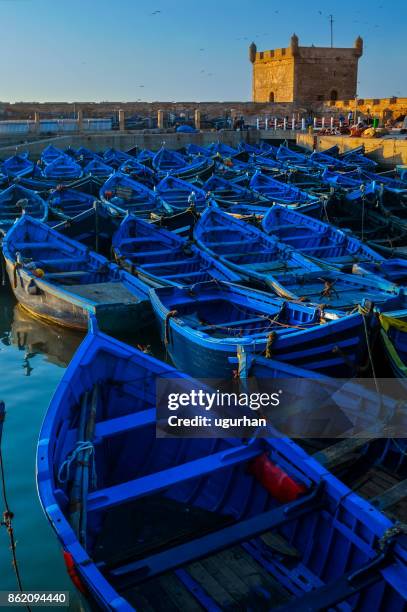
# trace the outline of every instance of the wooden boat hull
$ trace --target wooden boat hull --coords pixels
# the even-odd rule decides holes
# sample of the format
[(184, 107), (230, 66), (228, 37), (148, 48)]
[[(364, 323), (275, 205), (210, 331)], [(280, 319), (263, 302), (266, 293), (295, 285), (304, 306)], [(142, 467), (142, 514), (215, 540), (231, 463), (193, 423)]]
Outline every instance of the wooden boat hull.
[[(44, 419), (37, 450), (37, 481), (41, 504), (64, 550), (65, 560), (97, 610), (129, 612), (139, 609), (160, 609), (167, 599), (176, 610), (269, 609), (270, 601), (287, 611), (331, 609), (335, 606), (367, 612), (402, 612), (406, 605), (407, 551), (391, 520), (336, 479), (329, 471), (290, 440), (272, 434), (264, 440), (200, 439), (157, 439), (155, 433), (156, 381), (163, 377), (186, 381), (186, 377), (168, 366), (95, 331), (86, 338), (63, 377)], [(378, 545), (392, 533), (392, 544), (384, 556)], [(262, 475), (270, 471), (276, 486)], [(77, 445), (86, 440), (86, 452)], [(72, 511), (73, 490), (77, 501)]]
[(356, 238), (349, 234), (341, 231), (324, 222), (316, 220), (278, 205), (274, 205), (269, 211), (262, 221), (262, 227), (265, 232), (276, 237), (279, 241), (296, 249), (306, 256), (314, 259), (323, 267), (330, 266), (338, 268), (343, 268), (358, 262), (383, 262), (384, 258)]
[(102, 328), (113, 333), (143, 327), (151, 316), (147, 290), (145, 285), (98, 254), (90, 252), (86, 247), (64, 236), (29, 217), (25, 216), (16, 223), (8, 233), (3, 244), (3, 251), (11, 287), (18, 301), (26, 309), (40, 318), (57, 324), (75, 329), (86, 330), (90, 314), (96, 315)]
[[(83, 334), (72, 330), (64, 329), (63, 343), (61, 340), (61, 332), (60, 328), (54, 325), (43, 322), (29, 313), (19, 303), (14, 306), (11, 324), (11, 343), (21, 351), (25, 350), (25, 358), (27, 371), (36, 368), (35, 359), (36, 354), (43, 354), (48, 362), (56, 365), (59, 367), (66, 368), (83, 339)], [(34, 357), (34, 363), (30, 364)]]
[[(17, 272), (17, 285), (15, 285), (14, 263), (6, 259), (6, 268), (14, 294), (19, 303), (33, 316), (48, 322), (72, 329), (84, 331), (88, 329), (90, 316), (94, 314), (102, 330), (111, 333), (126, 332), (130, 329), (134, 330), (141, 329), (152, 320), (150, 309), (146, 300), (125, 304), (118, 299), (111, 303), (97, 304), (86, 298), (81, 299), (77, 294), (54, 287), (40, 280), (35, 281), (35, 295), (29, 292), (34, 290), (31, 276), (26, 275), (22, 270)], [(110, 287), (105, 287), (106, 294), (110, 293), (114, 294), (115, 284), (109, 283)], [(109, 299), (107, 294), (105, 298)], [(125, 292), (129, 298), (129, 294)]]
[(194, 237), (199, 247), (206, 251), (246, 279), (265, 284), (267, 281), (275, 292), (281, 295), (295, 297), (294, 293), (289, 293), (284, 286), (285, 279), (307, 272), (320, 271), (321, 267), (294, 250), (279, 244), (276, 239), (268, 236), (257, 228), (235, 218), (223, 212), (217, 207), (209, 207), (204, 212), (194, 228)]
[[(366, 333), (370, 334), (364, 327), (362, 314), (352, 314), (321, 324), (317, 322), (313, 326), (306, 328), (297, 322), (298, 331), (295, 331), (296, 325), (286, 325), (288, 334), (278, 329), (271, 334), (271, 329), (266, 328), (253, 336), (243, 331), (239, 334), (239, 324), (226, 321), (218, 324), (215, 311), (220, 308), (224, 298), (234, 305), (234, 293), (247, 295), (258, 302), (252, 305), (261, 321), (273, 320), (273, 315), (267, 315), (267, 304), (268, 296), (262, 292), (250, 291), (237, 287), (223, 294), (220, 284), (203, 283), (190, 293), (188, 288), (169, 288), (150, 290), (150, 298), (162, 340), (175, 366), (193, 377), (211, 379), (232, 379), (234, 367), (231, 363), (231, 359), (236, 357), (238, 345), (248, 346), (255, 353), (261, 354), (269, 351), (273, 359), (282, 361), (298, 367), (336, 377), (345, 377), (355, 375), (359, 366), (365, 365), (367, 345)], [(210, 335), (207, 328), (193, 328), (188, 325), (188, 318), (200, 317), (201, 309), (206, 308), (201, 316), (212, 322), (211, 303), (215, 312), (213, 327), (215, 335)], [(191, 313), (188, 309), (185, 315), (179, 313), (180, 305), (191, 304)], [(236, 312), (241, 311), (240, 301), (236, 301)], [(216, 327), (223, 333), (220, 337), (216, 337)], [(369, 329), (372, 322), (366, 324)]]
[(111, 248), (113, 235), (120, 225), (120, 218), (117, 216), (112, 216), (100, 202), (96, 207), (84, 211), (71, 219), (62, 221), (53, 225), (53, 228), (60, 233), (79, 242), (94, 251), (109, 259), (111, 258)]
[(127, 215), (114, 235), (112, 243), (113, 251), (116, 260), (119, 265), (144, 282), (153, 287), (170, 286), (182, 286), (191, 285), (216, 278), (220, 280), (239, 281), (240, 277), (218, 261), (177, 235), (131, 215)]
[(203, 181), (210, 177), (214, 171), (215, 163), (212, 159), (201, 159), (203, 160), (193, 161), (185, 167), (178, 170), (171, 171), (171, 175), (186, 181), (189, 181), (199, 179)]
[(28, 214), (42, 221), (48, 220), (48, 204), (37, 192), (24, 188), (18, 184), (14, 184), (9, 187), (0, 193), (0, 235), (5, 233), (13, 226), (14, 222), (24, 214)]

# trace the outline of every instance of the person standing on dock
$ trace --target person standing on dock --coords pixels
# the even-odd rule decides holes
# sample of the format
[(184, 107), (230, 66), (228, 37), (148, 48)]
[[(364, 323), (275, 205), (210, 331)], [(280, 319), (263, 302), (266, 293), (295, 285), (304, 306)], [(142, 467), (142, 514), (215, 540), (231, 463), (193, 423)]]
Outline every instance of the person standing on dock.
[(353, 121), (353, 112), (354, 111), (350, 110), (347, 117), (348, 117), (348, 123), (349, 127), (352, 125)]

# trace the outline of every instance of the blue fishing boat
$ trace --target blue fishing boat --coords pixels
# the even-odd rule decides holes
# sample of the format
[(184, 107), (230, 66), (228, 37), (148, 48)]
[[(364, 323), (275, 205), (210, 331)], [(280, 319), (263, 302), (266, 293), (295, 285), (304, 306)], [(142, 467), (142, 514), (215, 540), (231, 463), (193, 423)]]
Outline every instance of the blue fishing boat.
[(389, 259), (385, 259), (380, 262), (365, 262), (362, 264), (357, 264), (353, 266), (353, 272), (364, 275), (374, 275), (383, 277), (393, 283), (402, 286), (407, 287), (407, 259), (397, 258), (391, 258)]
[(75, 162), (67, 155), (62, 155), (46, 165), (43, 171), (43, 175), (46, 179), (63, 180), (65, 181), (79, 179), (83, 173), (81, 166)]
[(78, 242), (70, 239), (31, 217), (24, 215), (11, 228), (4, 239), (3, 252), (11, 285), (16, 298), (22, 306), (35, 316), (63, 326), (79, 329), (87, 329), (89, 315), (94, 314), (104, 329), (114, 332), (143, 327), (150, 316), (150, 311), (146, 286), (134, 277)]
[(211, 155), (213, 156), (228, 157), (232, 157), (239, 153), (238, 149), (236, 149), (226, 144), (222, 143), (218, 141), (209, 145), (208, 149)]
[(94, 196), (98, 198), (100, 189), (106, 179), (92, 175), (88, 175), (76, 180), (62, 183), (64, 186), (68, 188), (77, 190), (90, 195)]
[(262, 227), (266, 233), (275, 237), (281, 242), (293, 247), (304, 255), (317, 261), (322, 267), (329, 266), (341, 268), (350, 267), (355, 263), (366, 262), (375, 263), (384, 261), (384, 257), (375, 252), (368, 246), (349, 233), (338, 229), (331, 225), (279, 205), (274, 205), (263, 218)]
[(379, 186), (375, 182), (364, 179), (362, 177), (359, 173), (351, 172), (346, 173), (330, 170), (326, 168), (321, 175), (321, 180), (324, 184), (329, 185), (340, 191), (345, 193), (345, 198), (350, 202), (355, 202), (363, 200), (376, 203), (379, 190)]
[(377, 186), (373, 181), (370, 183), (362, 183), (358, 189), (352, 190), (348, 190), (345, 196), (346, 200), (352, 203), (366, 203), (370, 202), (374, 204), (377, 202)]
[(210, 207), (204, 212), (194, 228), (194, 236), (198, 245), (249, 281), (271, 290), (282, 297), (320, 305), (324, 307), (350, 311), (359, 305), (364, 298), (375, 304), (380, 304), (388, 310), (403, 307), (405, 300), (403, 290), (385, 279), (375, 278), (364, 278), (355, 274), (348, 274), (335, 270), (323, 269), (319, 263), (308, 258), (290, 246), (280, 243), (276, 237), (268, 236), (257, 228), (231, 216), (214, 207)]
[(79, 147), (76, 152), (76, 160), (83, 166), (85, 166), (94, 160), (98, 161), (103, 163), (103, 157), (100, 155), (92, 151), (85, 147)]
[(201, 146), (194, 143), (191, 143), (187, 145), (186, 149), (186, 153), (190, 156), (199, 156), (210, 157), (213, 155), (208, 147)]
[(17, 177), (13, 179), (13, 183), (30, 190), (35, 191), (42, 197), (45, 199), (48, 197), (49, 190), (55, 188), (58, 183), (69, 183), (72, 181), (59, 181), (52, 179), (47, 179), (43, 177), (42, 172), (40, 177), (36, 176), (28, 177), (29, 176), (21, 177)]
[(80, 213), (93, 207), (95, 200), (94, 196), (81, 192), (75, 189), (66, 188), (65, 186), (59, 186), (51, 192), (48, 200), (49, 210), (60, 219), (70, 219)]
[(221, 206), (230, 207), (237, 204), (242, 205), (246, 204), (263, 206), (264, 208), (268, 208), (270, 204), (268, 200), (263, 196), (254, 192), (250, 189), (228, 180), (220, 176), (212, 175), (201, 187), (208, 193), (208, 197), (212, 198)]
[(269, 609), (272, 604), (287, 612), (302, 610), (357, 609), (363, 612), (402, 612), (406, 602), (406, 548), (392, 521), (334, 477), (329, 471), (292, 441), (275, 435), (262, 439), (156, 439), (156, 382), (169, 378), (192, 387), (194, 382), (168, 365), (93, 329), (79, 348), (62, 379), (43, 421), (37, 451), (37, 485), (43, 509), (63, 548), (67, 570), (92, 607), (106, 611), (159, 610), (163, 608), (177, 610)]
[(238, 346), (248, 346), (255, 353), (272, 355), (274, 359), (332, 376), (342, 377), (355, 376), (360, 366), (365, 364), (367, 341), (362, 315), (358, 313), (341, 316), (334, 312), (326, 314), (320, 308), (287, 301), (269, 295), (263, 292), (219, 281), (212, 281), (188, 287), (168, 287), (150, 290), (150, 297), (152, 305), (166, 349), (176, 367), (192, 376), (210, 379), (231, 379), (233, 366), (229, 359), (236, 356)]
[(242, 160), (236, 156), (232, 158), (226, 158), (214, 157), (215, 165), (215, 174), (231, 180), (243, 180), (247, 185), (256, 168), (251, 161), (247, 162)]
[(120, 167), (118, 168), (118, 172), (127, 175), (135, 181), (143, 184), (152, 190), (158, 181), (156, 177), (154, 170), (143, 164), (139, 162), (134, 158), (126, 161), (122, 163)]
[(132, 156), (122, 151), (118, 150), (114, 148), (110, 148), (105, 151), (103, 156), (104, 162), (115, 169), (117, 169), (122, 163), (134, 158)]
[(281, 170), (285, 168), (285, 164), (271, 156), (267, 157), (262, 155), (250, 155), (249, 160), (253, 165), (257, 169), (266, 174), (276, 175), (281, 174)]
[(249, 185), (252, 190), (266, 197), (270, 202), (279, 203), (291, 207), (309, 212), (319, 210), (321, 205), (319, 198), (299, 189), (294, 186), (277, 180), (256, 170), (251, 180)]
[(315, 162), (326, 168), (333, 170), (340, 170), (345, 172), (354, 170), (359, 166), (351, 161), (342, 160), (318, 151), (313, 151), (310, 156), (310, 160), (313, 164)]
[(405, 223), (402, 219), (382, 210), (382, 205), (377, 205), (377, 197), (365, 197), (365, 190), (358, 190), (354, 192), (350, 192), (343, 198), (330, 199), (324, 209), (328, 221), (336, 226), (341, 227), (359, 237), (363, 242), (367, 242), (373, 249), (387, 257), (398, 257), (403, 258), (407, 257), (407, 235)]
[(33, 172), (35, 163), (28, 159), (26, 155), (16, 154), (7, 159), (1, 164), (0, 168), (3, 174), (10, 178), (25, 176), (29, 175)]
[(193, 160), (188, 163), (183, 167), (179, 169), (175, 169), (170, 172), (171, 176), (179, 178), (186, 181), (202, 181), (206, 179), (211, 176), (215, 168), (215, 163), (212, 159), (206, 158), (199, 158), (195, 157)]
[(58, 232), (86, 246), (90, 249), (110, 259), (112, 254), (111, 250), (112, 244), (112, 239), (120, 224), (120, 217), (112, 215), (100, 202), (95, 201), (94, 206), (84, 211), (69, 219), (57, 222), (53, 227)]
[(93, 158), (84, 166), (83, 171), (83, 175), (93, 175), (93, 176), (106, 178), (115, 171), (112, 167), (100, 160)]
[(239, 281), (240, 276), (177, 234), (130, 215), (126, 215), (112, 241), (113, 252), (117, 263), (146, 283), (154, 287), (167, 286), (183, 286), (190, 285), (215, 278), (220, 280)]
[(378, 163), (362, 154), (359, 152), (350, 151), (348, 152), (344, 152), (341, 156), (341, 158), (345, 163), (354, 165), (364, 170), (370, 171), (374, 171), (378, 164)]
[(154, 156), (152, 160), (152, 165), (153, 169), (157, 172), (166, 174), (174, 170), (179, 170), (183, 168), (187, 165), (187, 161), (185, 157), (180, 153), (166, 148), (163, 145), (159, 150)]
[[(234, 375), (246, 392), (254, 388), (262, 392), (275, 389), (277, 380), (285, 400), (272, 410), (272, 425), (282, 434), (301, 440), (301, 445), (327, 467), (333, 468), (347, 477), (347, 484), (358, 488), (366, 484), (369, 490), (369, 479), (365, 479), (366, 471), (374, 467), (369, 475), (373, 481), (376, 475), (373, 471), (391, 471), (403, 480), (407, 463), (404, 454), (407, 444), (404, 439), (394, 440), (381, 438), (380, 427), (384, 429), (397, 410), (400, 394), (386, 395), (383, 391), (379, 392), (371, 379), (363, 378), (345, 380), (327, 376), (256, 354), (249, 345), (239, 345), (237, 349), (237, 356), (229, 359), (236, 368)], [(398, 501), (397, 495), (389, 496), (385, 490), (396, 483), (389, 481), (383, 488), (384, 495), (379, 507), (386, 507), (384, 503), (387, 496), (387, 507), (396, 506)], [(398, 413), (400, 432), (407, 423), (407, 412), (401, 409)], [(363, 478), (358, 486), (358, 461), (362, 467)], [(351, 473), (342, 470), (353, 458)], [(402, 485), (399, 489), (401, 499), (405, 497)], [(372, 437), (363, 437), (370, 429)], [(391, 465), (399, 465), (395, 471)], [(395, 392), (392, 384), (391, 391)]]
[(59, 149), (52, 145), (48, 145), (42, 152), (40, 160), (43, 164), (48, 164), (54, 161), (60, 157), (64, 155), (63, 150)]
[(100, 189), (100, 198), (113, 213), (122, 215), (130, 212), (138, 216), (142, 216), (148, 218), (152, 212), (165, 214), (173, 212), (171, 207), (160, 200), (157, 193), (151, 190), (144, 185), (133, 180), (128, 176), (119, 172), (115, 172), (104, 184)]
[(41, 221), (45, 221), (48, 216), (48, 206), (44, 199), (41, 198), (39, 194), (18, 184), (14, 184), (0, 192), (0, 233), (6, 233), (18, 218), (25, 213), (30, 215)]
[(352, 174), (356, 179), (359, 178), (365, 182), (374, 181), (378, 186), (382, 185), (385, 190), (395, 194), (403, 194), (407, 193), (407, 184), (405, 181), (387, 176), (386, 174), (380, 174), (372, 172), (367, 170), (362, 169), (354, 172)]
[(239, 143), (238, 148), (239, 151), (244, 152), (250, 155), (252, 154), (256, 155), (265, 156), (272, 155), (274, 156), (276, 149), (274, 146), (269, 144), (265, 142), (262, 142), (257, 145), (253, 145), (243, 141)]
[[(322, 153), (329, 155), (333, 157), (342, 157), (341, 153), (340, 155), (340, 150), (338, 145), (334, 145), (330, 147), (327, 147), (329, 148), (323, 150)], [(362, 144), (362, 147), (358, 147), (357, 150), (353, 149), (348, 153), (352, 153), (356, 152), (360, 153), (364, 151), (364, 147)]]
[(276, 152), (275, 157), (278, 161), (282, 162), (287, 165), (294, 165), (298, 167), (320, 167), (323, 165), (314, 160), (310, 156), (291, 149), (281, 144)]
[(187, 209), (182, 211), (171, 214), (159, 215), (152, 213), (150, 219), (153, 224), (160, 228), (165, 228), (178, 235), (188, 239), (192, 239), (192, 230), (198, 219), (199, 213), (191, 209)]
[(152, 161), (155, 155), (156, 154), (152, 151), (147, 149), (142, 149), (144, 150), (139, 151), (136, 157), (137, 161), (149, 167), (152, 167)]
[(199, 246), (239, 273), (245, 278), (263, 280), (267, 278), (276, 291), (284, 293), (283, 280), (285, 275), (299, 274), (315, 271), (321, 271), (321, 267), (304, 257), (299, 253), (288, 247), (279, 243), (276, 238), (270, 237), (257, 228), (231, 216), (214, 207), (209, 207), (203, 213), (194, 229), (194, 238)]
[(156, 187), (156, 193), (169, 207), (175, 211), (183, 210), (187, 208), (192, 207), (197, 210), (205, 209), (207, 198), (205, 191), (197, 186), (172, 176), (168, 174)]
[(321, 179), (323, 182), (333, 186), (345, 189), (355, 190), (360, 189), (361, 186), (366, 184), (366, 180), (364, 182), (360, 176), (355, 176), (355, 173), (344, 173), (330, 170), (327, 168), (321, 173)]

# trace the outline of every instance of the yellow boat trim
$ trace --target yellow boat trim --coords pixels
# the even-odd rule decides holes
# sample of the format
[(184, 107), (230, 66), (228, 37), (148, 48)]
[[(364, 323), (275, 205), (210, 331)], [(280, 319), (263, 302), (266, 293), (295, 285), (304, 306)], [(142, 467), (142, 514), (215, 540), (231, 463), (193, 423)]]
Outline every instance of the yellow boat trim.
[(381, 336), (386, 350), (390, 358), (395, 365), (402, 374), (402, 378), (407, 377), (407, 366), (401, 359), (394, 345), (388, 337), (386, 332), (383, 330), (381, 330)]
[(382, 314), (381, 313), (379, 319), (383, 329), (387, 332), (390, 327), (397, 329), (403, 332), (407, 332), (407, 321), (394, 317)]
[(25, 311), (29, 313), (32, 317), (40, 320), (49, 324), (50, 323), (54, 325), (58, 325), (59, 327), (76, 330), (77, 331), (87, 331), (87, 325), (86, 327), (78, 325), (74, 325), (66, 323), (64, 323), (59, 319), (57, 319), (51, 316), (45, 315), (41, 315), (25, 305), (19, 302), (19, 306)]

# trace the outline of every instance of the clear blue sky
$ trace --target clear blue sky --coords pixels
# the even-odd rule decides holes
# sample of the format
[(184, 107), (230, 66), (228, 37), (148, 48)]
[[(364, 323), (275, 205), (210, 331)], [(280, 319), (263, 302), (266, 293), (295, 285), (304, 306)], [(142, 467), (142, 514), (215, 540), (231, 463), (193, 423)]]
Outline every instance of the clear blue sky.
[(358, 33), (365, 39), (364, 55), (360, 62), (358, 94), (363, 97), (407, 96), (407, 0), (317, 0), (0, 0), (0, 101), (57, 101), (198, 100), (250, 100), (251, 65), (248, 60), (247, 46), (254, 40), (259, 50), (287, 46), (292, 32), (296, 32), (302, 45), (329, 46), (329, 12), (334, 15), (334, 46), (352, 46)]

